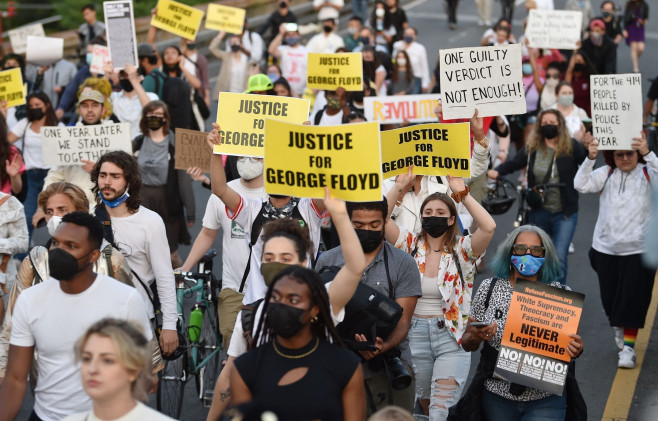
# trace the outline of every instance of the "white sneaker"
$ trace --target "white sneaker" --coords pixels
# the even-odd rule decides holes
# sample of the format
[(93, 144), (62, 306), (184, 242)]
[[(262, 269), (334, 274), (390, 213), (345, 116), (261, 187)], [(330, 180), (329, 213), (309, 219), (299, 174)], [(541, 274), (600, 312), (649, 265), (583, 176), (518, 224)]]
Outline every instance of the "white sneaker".
[(571, 242), (568, 249), (568, 253), (571, 254), (575, 253), (575, 248), (573, 242)]
[(619, 353), (618, 368), (627, 368), (631, 369), (636, 367), (636, 357), (635, 350), (629, 346), (625, 345)]
[(624, 348), (624, 329), (620, 327), (613, 327), (615, 340), (616, 345), (620, 351)]

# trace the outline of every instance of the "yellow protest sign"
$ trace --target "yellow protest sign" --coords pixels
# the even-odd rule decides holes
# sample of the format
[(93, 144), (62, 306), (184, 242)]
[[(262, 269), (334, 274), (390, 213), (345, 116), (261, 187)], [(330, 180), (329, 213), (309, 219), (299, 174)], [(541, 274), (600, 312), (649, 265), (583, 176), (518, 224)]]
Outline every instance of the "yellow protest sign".
[(265, 147), (265, 189), (268, 194), (281, 194), (299, 197), (325, 198), (324, 187), (329, 187), (332, 197), (350, 201), (377, 201), (382, 199), (381, 157), (379, 139), (379, 123), (373, 122), (332, 126), (310, 126), (293, 124), (267, 119), (265, 125), (266, 142)]
[(208, 6), (205, 25), (206, 29), (225, 31), (229, 33), (238, 34), (242, 33), (246, 13), (245, 9), (209, 3)]
[(26, 90), (24, 87), (20, 68), (14, 68), (12, 69), (0, 72), (0, 101), (7, 101), (6, 108), (9, 108), (22, 105), (26, 103)]
[(153, 17), (150, 24), (155, 27), (166, 31), (187, 39), (192, 40), (196, 38), (204, 13), (202, 10), (171, 0), (159, 0), (157, 6), (157, 12)]
[(223, 141), (221, 145), (215, 145), (214, 154), (263, 157), (265, 140), (265, 118), (271, 118), (292, 123), (300, 124), (308, 120), (310, 104), (308, 100), (288, 97), (220, 92), (218, 108), (217, 121)]
[(409, 165), (414, 165), (414, 175), (449, 175), (470, 178), (470, 123), (451, 123), (442, 124), (434, 123), (432, 124), (424, 124), (393, 130), (381, 132), (382, 168), (384, 178), (388, 178), (408, 172)]
[(307, 81), (307, 87), (314, 89), (327, 90), (335, 90), (339, 87), (343, 87), (347, 91), (362, 91), (362, 76), (363, 72), (362, 67), (362, 58), (361, 53), (348, 53), (326, 54), (308, 53)]

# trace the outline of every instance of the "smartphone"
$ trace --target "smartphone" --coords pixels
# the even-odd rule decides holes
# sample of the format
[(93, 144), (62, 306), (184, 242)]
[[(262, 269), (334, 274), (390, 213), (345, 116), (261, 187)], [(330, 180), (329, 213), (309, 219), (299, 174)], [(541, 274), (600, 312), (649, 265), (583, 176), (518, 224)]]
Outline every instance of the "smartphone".
[(470, 325), (474, 327), (485, 327), (490, 325), (490, 323), (486, 322), (481, 322), (477, 321), (475, 322), (471, 322)]
[(294, 23), (285, 23), (284, 26), (285, 30), (289, 32), (294, 32), (298, 31), (298, 24), (293, 22)]

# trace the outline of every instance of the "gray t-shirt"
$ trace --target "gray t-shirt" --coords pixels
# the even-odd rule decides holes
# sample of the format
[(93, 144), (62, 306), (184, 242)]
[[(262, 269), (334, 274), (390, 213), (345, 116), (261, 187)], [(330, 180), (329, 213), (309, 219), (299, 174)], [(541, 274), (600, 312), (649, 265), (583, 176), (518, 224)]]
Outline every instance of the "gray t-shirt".
[[(391, 280), (394, 290), (393, 298), (420, 297), (422, 294), (419, 271), (415, 261), (411, 255), (385, 242), (377, 255), (364, 272), (361, 281), (367, 285), (378, 290), (384, 294), (389, 295), (389, 290), (384, 259), (384, 248), (388, 256), (388, 264)], [(345, 263), (341, 248), (340, 246), (321, 254), (315, 267), (319, 271), (326, 266), (335, 266), (342, 267)], [(412, 359), (407, 336), (399, 345), (402, 361), (412, 367)]]
[(143, 184), (149, 186), (163, 186), (167, 184), (168, 171), (169, 165), (169, 143), (173, 134), (170, 132), (168, 136), (161, 142), (157, 143), (152, 140), (149, 136), (145, 136), (137, 158), (141, 171)]

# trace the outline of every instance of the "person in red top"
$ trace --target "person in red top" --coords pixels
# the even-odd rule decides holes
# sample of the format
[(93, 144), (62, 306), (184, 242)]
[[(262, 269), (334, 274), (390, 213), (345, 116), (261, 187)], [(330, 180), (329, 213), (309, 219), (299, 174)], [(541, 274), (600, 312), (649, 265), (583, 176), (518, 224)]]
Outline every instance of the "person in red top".
[[(15, 146), (10, 144), (7, 139), (7, 124), (3, 113), (0, 113), (0, 192), (8, 194), (12, 194), (20, 198), (23, 192), (23, 187), (24, 183), (23, 176), (26, 169), (19, 150)], [(4, 103), (0, 107), (4, 111)]]
[(590, 87), (590, 75), (596, 73), (596, 71), (587, 55), (581, 51), (576, 51), (571, 57), (565, 76), (565, 81), (571, 83), (574, 93), (574, 104), (579, 107), (587, 111), (591, 110)]

